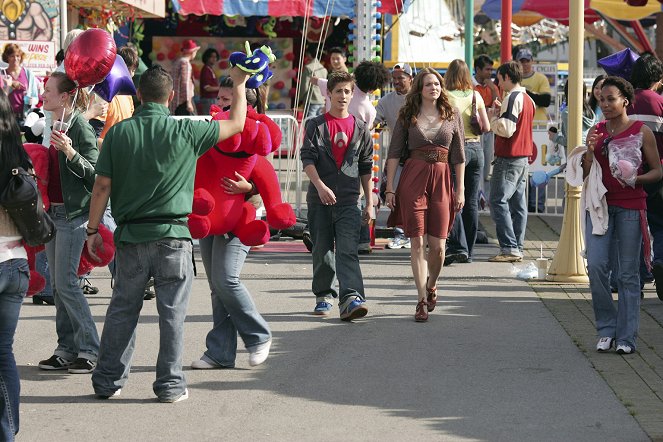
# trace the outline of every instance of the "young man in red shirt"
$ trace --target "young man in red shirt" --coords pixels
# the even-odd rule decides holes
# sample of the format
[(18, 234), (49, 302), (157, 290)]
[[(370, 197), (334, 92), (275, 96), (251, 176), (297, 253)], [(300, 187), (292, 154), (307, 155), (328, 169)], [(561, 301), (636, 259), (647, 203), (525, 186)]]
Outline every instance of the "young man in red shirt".
[[(307, 121), (305, 139), (300, 153), (304, 171), (310, 180), (307, 196), (308, 220), (312, 241), (313, 275), (312, 290), (317, 299), (314, 314), (327, 315), (331, 312), (334, 298), (339, 298), (340, 319), (347, 321), (363, 317), (367, 314), (362, 276), (357, 251), (361, 221), (365, 223), (374, 218), (374, 211), (372, 202), (373, 184), (371, 180), (372, 150), (370, 131), (366, 123), (352, 116), (347, 109), (353, 96), (354, 82), (352, 75), (346, 72), (333, 72), (328, 76), (327, 91), (332, 106), (328, 112)], [(361, 186), (366, 198), (366, 207), (362, 212), (357, 203)], [(338, 291), (334, 288), (338, 279)]]

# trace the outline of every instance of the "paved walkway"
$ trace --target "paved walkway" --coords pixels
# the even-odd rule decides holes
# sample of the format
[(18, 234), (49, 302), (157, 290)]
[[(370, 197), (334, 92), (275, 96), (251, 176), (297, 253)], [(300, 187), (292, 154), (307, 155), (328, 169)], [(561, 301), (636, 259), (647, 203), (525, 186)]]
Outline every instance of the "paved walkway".
[[(653, 284), (646, 284), (644, 292), (645, 296), (641, 303), (640, 326), (638, 340), (638, 350), (637, 354), (620, 357), (612, 353), (602, 354), (595, 351), (596, 335), (590, 292), (587, 284), (562, 284), (533, 282), (531, 286), (549, 310), (559, 322), (575, 344), (586, 356), (592, 365), (614, 392), (616, 396), (649, 436), (654, 440), (663, 441), (663, 303), (658, 298)], [(561, 218), (549, 217), (534, 218), (528, 227), (528, 251), (531, 256), (538, 257), (537, 243), (543, 243), (546, 253), (553, 252), (557, 245), (554, 238), (561, 230)]]
[[(18, 440), (252, 440), (312, 440), (589, 441), (642, 441), (663, 437), (661, 391), (661, 323), (663, 306), (650, 289), (644, 303), (640, 352), (636, 356), (598, 355), (592, 351), (595, 339), (585, 287), (530, 283), (513, 278), (514, 265), (485, 262), (498, 251), (492, 244), (478, 246), (476, 262), (445, 267), (440, 285), (441, 301), (427, 324), (414, 323), (415, 296), (409, 265), (409, 251), (380, 249), (361, 259), (370, 309), (368, 318), (348, 324), (334, 316), (326, 320), (310, 315), (315, 302), (310, 292), (311, 259), (300, 241), (279, 241), (251, 253), (242, 276), (274, 333), (273, 353), (263, 367), (249, 368), (245, 350), (239, 353), (236, 370), (186, 371), (191, 399), (177, 404), (159, 404), (151, 391), (158, 343), (158, 318), (153, 300), (145, 303), (138, 331), (136, 352), (129, 382), (118, 399), (103, 401), (93, 399), (89, 376), (39, 371), (34, 364), (50, 355), (55, 345), (53, 308), (24, 303), (15, 346), (22, 382), (21, 430)], [(186, 326), (185, 365), (201, 355), (211, 319), (209, 293), (204, 274), (195, 279)], [(100, 332), (110, 295), (110, 282), (106, 271), (95, 272), (91, 281), (102, 289), (100, 294), (88, 297)], [(538, 219), (531, 222), (533, 246), (538, 252), (540, 235), (550, 235), (550, 255), (556, 233)]]

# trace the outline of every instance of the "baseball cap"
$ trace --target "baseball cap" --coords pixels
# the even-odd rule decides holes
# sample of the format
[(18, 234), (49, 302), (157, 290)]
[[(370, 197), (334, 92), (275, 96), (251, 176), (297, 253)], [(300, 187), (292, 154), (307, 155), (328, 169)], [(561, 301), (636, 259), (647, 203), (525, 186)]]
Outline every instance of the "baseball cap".
[(396, 63), (392, 69), (392, 73), (397, 70), (403, 71), (405, 73), (410, 76), (412, 76), (412, 68), (406, 63)]
[(532, 52), (528, 49), (524, 48), (519, 50), (517, 54), (516, 59), (518, 61), (522, 59), (532, 60), (533, 58)]

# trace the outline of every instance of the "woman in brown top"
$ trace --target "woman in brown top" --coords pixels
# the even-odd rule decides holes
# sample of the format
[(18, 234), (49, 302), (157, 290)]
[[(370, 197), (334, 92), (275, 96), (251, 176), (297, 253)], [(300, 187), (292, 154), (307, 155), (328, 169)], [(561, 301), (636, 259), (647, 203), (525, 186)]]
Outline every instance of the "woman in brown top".
[[(428, 312), (433, 311), (437, 301), (437, 281), (444, 259), (446, 238), (452, 226), (455, 213), (461, 210), (464, 204), (464, 128), (457, 109), (451, 107), (444, 88), (442, 77), (434, 69), (424, 68), (417, 75), (402, 107), (391, 140), (387, 161), (386, 203), (396, 217), (389, 222), (394, 225), (402, 223), (405, 235), (411, 238), (411, 264), (418, 296), (415, 318), (416, 322), (425, 322), (428, 318)], [(395, 174), (403, 149), (408, 149), (409, 154), (396, 190), (393, 186)], [(452, 187), (450, 164), (455, 168), (456, 182)], [(426, 243), (429, 247), (426, 256)]]

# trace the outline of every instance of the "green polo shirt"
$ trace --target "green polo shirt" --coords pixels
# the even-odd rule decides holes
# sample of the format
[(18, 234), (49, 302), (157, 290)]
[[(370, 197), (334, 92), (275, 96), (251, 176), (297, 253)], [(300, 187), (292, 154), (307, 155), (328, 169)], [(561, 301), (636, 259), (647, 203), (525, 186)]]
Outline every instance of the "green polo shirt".
[(194, 178), (197, 158), (214, 145), (219, 137), (218, 123), (185, 119), (179, 120), (170, 117), (168, 107), (155, 103), (147, 103), (137, 108), (134, 116), (113, 126), (106, 135), (96, 166), (97, 174), (111, 178), (111, 200), (112, 214), (118, 225), (114, 238), (116, 244), (149, 242), (165, 238), (191, 238), (188, 227), (163, 223), (131, 224), (130, 220), (154, 218), (186, 221), (192, 209)]

